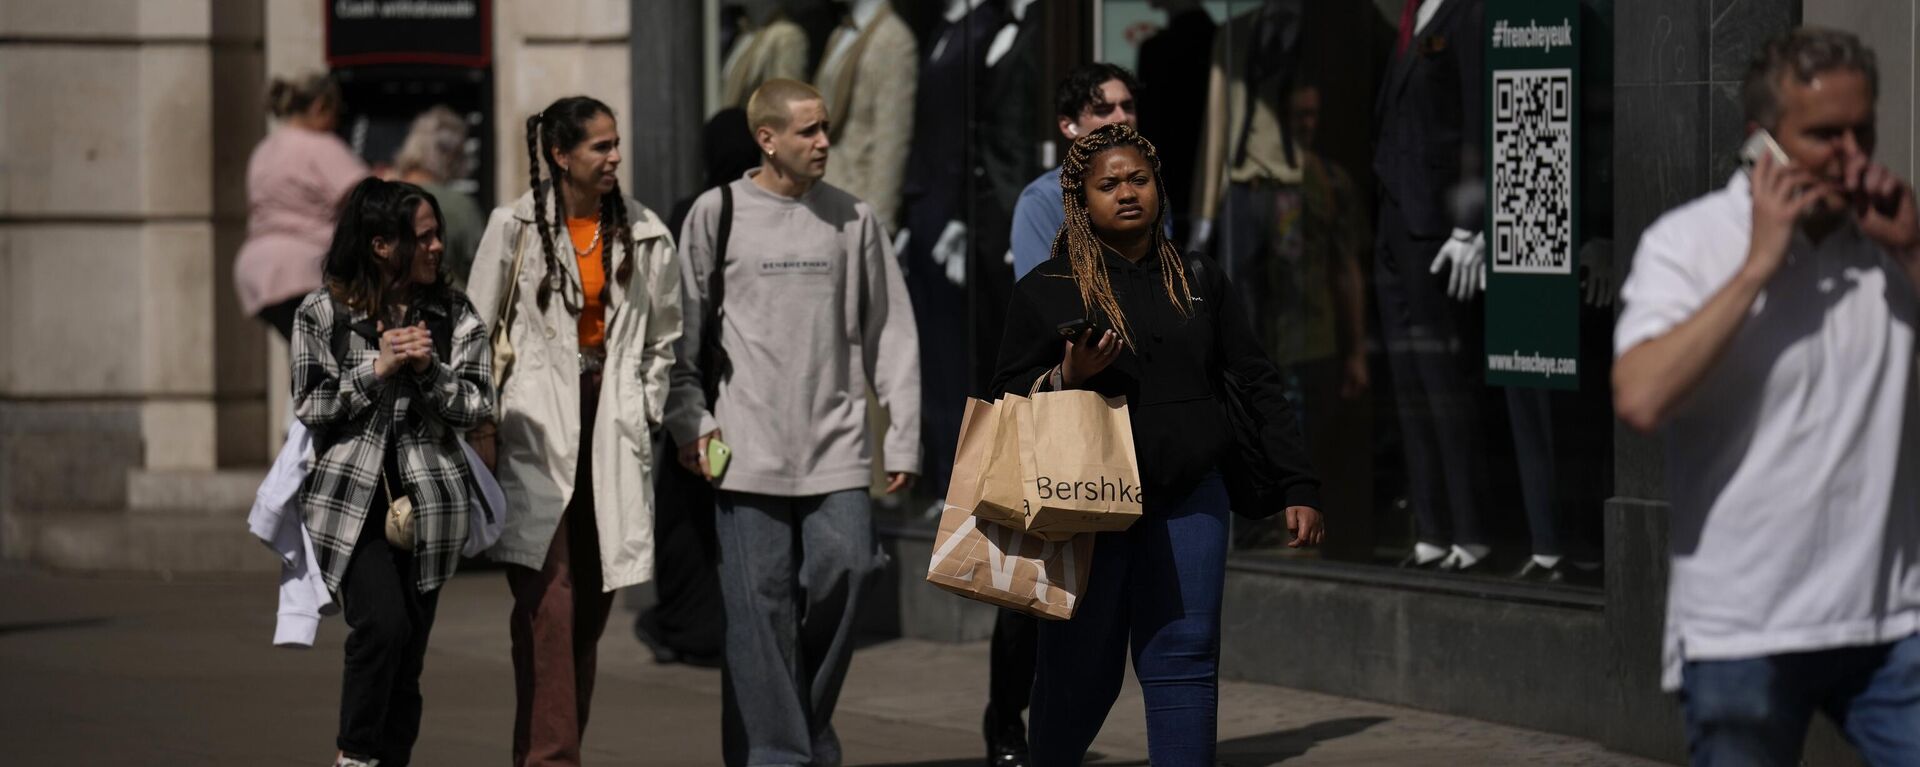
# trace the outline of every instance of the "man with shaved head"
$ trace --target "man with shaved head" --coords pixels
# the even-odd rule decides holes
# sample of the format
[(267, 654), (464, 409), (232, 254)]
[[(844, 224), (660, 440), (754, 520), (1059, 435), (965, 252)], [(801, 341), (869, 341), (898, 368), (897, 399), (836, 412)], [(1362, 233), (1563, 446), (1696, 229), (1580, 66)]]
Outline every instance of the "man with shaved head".
[[(872, 471), (866, 394), (870, 387), (892, 422), (882, 451), (891, 494), (909, 490), (920, 467), (918, 343), (912, 307), (885, 228), (869, 205), (822, 181), (829, 160), (829, 117), (819, 92), (802, 82), (778, 78), (762, 84), (748, 101), (749, 126), (763, 156), (761, 166), (697, 199), (684, 222), (680, 243), (685, 323), (665, 418), (686, 469), (715, 482), (721, 587), (727, 624), (724, 641), (723, 753), (726, 764), (839, 765), (840, 745), (829, 722), (852, 654), (852, 627), (869, 576), (879, 568), (868, 491)], [(731, 459), (719, 464), (716, 441), (730, 447)]]

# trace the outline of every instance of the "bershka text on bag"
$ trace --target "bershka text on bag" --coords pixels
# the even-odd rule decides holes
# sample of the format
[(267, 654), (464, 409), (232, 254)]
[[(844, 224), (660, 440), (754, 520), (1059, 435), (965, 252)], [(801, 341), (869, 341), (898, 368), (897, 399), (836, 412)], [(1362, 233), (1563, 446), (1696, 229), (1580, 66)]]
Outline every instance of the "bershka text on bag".
[(1074, 482), (1056, 482), (1049, 477), (1041, 476), (1035, 479), (1037, 496), (1043, 500), (1117, 501), (1136, 504), (1143, 503), (1143, 494), (1140, 487), (1129, 483), (1125, 477), (1116, 481), (1109, 477), (1101, 476), (1093, 480)]

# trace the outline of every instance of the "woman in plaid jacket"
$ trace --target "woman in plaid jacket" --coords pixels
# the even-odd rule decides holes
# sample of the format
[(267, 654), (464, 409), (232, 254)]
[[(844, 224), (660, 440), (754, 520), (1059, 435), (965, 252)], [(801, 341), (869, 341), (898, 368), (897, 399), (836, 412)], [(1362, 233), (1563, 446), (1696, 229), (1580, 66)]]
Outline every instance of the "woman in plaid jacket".
[[(441, 270), (442, 221), (436, 199), (415, 185), (369, 178), (356, 185), (343, 205), (323, 268), (325, 287), (309, 295), (297, 310), (292, 341), (292, 379), (295, 414), (312, 432), (316, 457), (298, 496), (323, 578), (349, 623), (336, 765), (407, 765), (422, 713), (419, 680), (440, 586), (453, 574), (465, 538), (471, 476), (457, 436), (491, 415), (491, 356), (485, 327), (466, 299), (448, 288)], [(411, 501), (410, 523), (389, 514)]]

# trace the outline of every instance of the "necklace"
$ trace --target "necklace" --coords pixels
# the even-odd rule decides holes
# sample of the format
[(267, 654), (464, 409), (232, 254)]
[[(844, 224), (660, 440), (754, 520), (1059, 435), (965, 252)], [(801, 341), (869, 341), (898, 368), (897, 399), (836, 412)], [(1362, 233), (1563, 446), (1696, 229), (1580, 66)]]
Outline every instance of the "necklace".
[[(583, 249), (576, 247), (574, 248), (576, 257), (584, 256), (593, 252), (601, 236), (601, 227), (596, 223), (594, 234), (587, 247)], [(568, 241), (570, 245), (574, 242), (569, 234)]]
[[(550, 271), (547, 277), (548, 290), (562, 293), (564, 305), (573, 313), (577, 315), (581, 310), (576, 301), (584, 302), (584, 298), (576, 299), (576, 290), (571, 290), (572, 286), (569, 282), (563, 281), (561, 271)], [(601, 226), (597, 222), (594, 234), (587, 247), (582, 249), (575, 245), (570, 230), (565, 231), (566, 241), (575, 254), (577, 259), (592, 253), (599, 242), (602, 232)]]

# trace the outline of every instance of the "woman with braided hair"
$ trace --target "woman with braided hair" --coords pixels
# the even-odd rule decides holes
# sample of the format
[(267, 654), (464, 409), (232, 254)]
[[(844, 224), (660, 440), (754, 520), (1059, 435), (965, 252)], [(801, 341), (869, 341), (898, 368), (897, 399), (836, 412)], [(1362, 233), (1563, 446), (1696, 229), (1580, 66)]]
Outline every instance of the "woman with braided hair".
[[(1060, 184), (1066, 218), (1053, 243), (1052, 256), (1016, 284), (992, 390), (1024, 395), (1038, 379), (1046, 389), (1084, 389), (1127, 399), (1145, 503), (1143, 517), (1126, 531), (1098, 534), (1091, 574), (1072, 620), (1041, 625), (1030, 719), (1032, 765), (1080, 765), (1119, 691), (1129, 649), (1145, 699), (1151, 762), (1160, 767), (1214, 764), (1220, 609), (1228, 535), (1228, 497), (1219, 469), (1234, 444), (1224, 405), (1230, 376), (1239, 397), (1263, 425), (1262, 440), (1280, 476), (1292, 547), (1315, 546), (1323, 536), (1315, 482), (1274, 366), (1262, 350), (1225, 277), (1203, 256), (1186, 260), (1164, 232), (1165, 205), (1157, 155), (1151, 143), (1123, 123), (1099, 127), (1076, 140), (1063, 163)], [(1095, 328), (1063, 342), (1055, 329), (1083, 319)]]
[(469, 441), (495, 470), (512, 512), (490, 557), (505, 564), (514, 602), (510, 623), (517, 696), (514, 765), (578, 765), (591, 696), (597, 644), (609, 617), (614, 589), (647, 581), (653, 570), (651, 433), (661, 422), (675, 342), (681, 331), (679, 272), (669, 232), (655, 214), (619, 190), (620, 138), (612, 111), (598, 99), (577, 96), (560, 99), (527, 120), (530, 190), (512, 205), (493, 211), (469, 278), (469, 295), (487, 326), (511, 341), (514, 357), (498, 387), (498, 422), (476, 429)]

